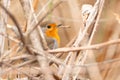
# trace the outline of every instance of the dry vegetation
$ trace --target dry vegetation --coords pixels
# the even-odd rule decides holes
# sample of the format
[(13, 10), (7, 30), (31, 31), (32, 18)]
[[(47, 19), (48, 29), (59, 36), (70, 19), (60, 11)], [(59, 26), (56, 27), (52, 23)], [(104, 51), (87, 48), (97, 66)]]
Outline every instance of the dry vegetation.
[[(119, 55), (120, 49), (120, 44), (119, 46), (120, 41), (119, 36), (120, 38), (120, 5), (120, 0), (0, 0), (0, 80), (15, 80), (19, 79), (20, 80), (120, 80), (120, 53)], [(59, 32), (61, 39), (61, 44), (60, 48), (50, 50), (46, 44), (43, 33), (39, 24), (47, 20), (51, 20), (57, 23), (62, 23), (64, 26), (63, 28), (59, 28)], [(87, 5), (86, 4), (90, 5), (87, 7), (82, 7)], [(70, 26), (69, 28), (65, 26)]]

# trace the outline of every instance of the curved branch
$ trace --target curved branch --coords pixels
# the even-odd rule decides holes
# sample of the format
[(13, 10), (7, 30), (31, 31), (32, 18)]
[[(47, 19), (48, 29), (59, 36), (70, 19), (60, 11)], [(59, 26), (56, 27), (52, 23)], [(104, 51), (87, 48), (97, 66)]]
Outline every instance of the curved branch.
[(118, 44), (120, 43), (120, 39), (116, 39), (118, 40), (113, 40), (105, 42), (99, 44), (89, 45), (90, 46), (77, 47), (64, 48), (60, 48), (52, 50), (48, 50), (49, 53), (60, 53), (65, 52), (63, 53), (68, 52), (74, 52), (82, 50), (89, 50), (94, 49), (94, 50), (98, 49), (109, 46), (109, 45)]
[(0, 5), (0, 6), (7, 14), (12, 20), (13, 22), (16, 26), (16, 28), (17, 28), (20, 35), (20, 38), (27, 51), (31, 54), (32, 54), (31, 50), (29, 48), (26, 44), (24, 36), (21, 29), (19, 24), (13, 15), (1, 4)]

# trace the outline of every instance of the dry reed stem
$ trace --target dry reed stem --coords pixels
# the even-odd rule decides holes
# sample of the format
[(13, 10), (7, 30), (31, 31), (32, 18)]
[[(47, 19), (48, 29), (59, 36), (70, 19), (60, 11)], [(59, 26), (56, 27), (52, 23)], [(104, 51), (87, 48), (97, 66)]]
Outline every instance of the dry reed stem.
[[(81, 75), (81, 74), (88, 73), (82, 69), (85, 68), (87, 68), (89, 75), (88, 77), (88, 74), (85, 74), (85, 78), (87, 76), (85, 79), (97, 80), (102, 80), (100, 72), (99, 67), (98, 65), (102, 65), (100, 68), (102, 67), (106, 67), (102, 70), (106, 69), (107, 70), (107, 73), (103, 71), (104, 72), (101, 72), (106, 74), (103, 78), (107, 80), (119, 80), (119, 66), (120, 66), (118, 61), (120, 60), (119, 58), (111, 59), (111, 58), (115, 53), (118, 47), (114, 47), (114, 45), (116, 45), (120, 43), (120, 39), (111, 40), (106, 42), (91, 45), (92, 39), (93, 39), (99, 18), (101, 12), (100, 9), (102, 10), (103, 5), (99, 4), (100, 3), (95, 3), (96, 5), (94, 8), (94, 9), (90, 15), (89, 16), (85, 25), (87, 27), (81, 26), (84, 27), (84, 28), (80, 30), (77, 36), (70, 42), (70, 46), (69, 46), (65, 48), (60, 48), (53, 50), (48, 50), (44, 51), (43, 46), (42, 47), (43, 42), (40, 42), (41, 36), (39, 36), (43, 33), (39, 33), (37, 29), (36, 31), (37, 27), (35, 30), (31, 31), (30, 37), (29, 39), (31, 40), (33, 48), (30, 45), (29, 48), (31, 51), (32, 52), (36, 54), (37, 55), (23, 55), (17, 56), (13, 55), (12, 57), (9, 57), (9, 52), (10, 54), (12, 51), (16, 54), (17, 53), (16, 50), (14, 52), (14, 47), (10, 48), (11, 49), (3, 53), (7, 55), (2, 55), (2, 57), (0, 57), (0, 66), (1, 64), (1, 63), (5, 63), (6, 61), (10, 61), (8, 64), (3, 64), (3, 66), (7, 65), (9, 67), (8, 70), (12, 71), (12, 69), (14, 69), (20, 73), (24, 74), (32, 79), (34, 79), (39, 80), (38, 76), (37, 78), (30, 74), (34, 74), (34, 72), (32, 72), (29, 74), (28, 72), (26, 73), (27, 70), (21, 72), (20, 69), (29, 64), (30, 64), (31, 67), (31, 68), (35, 68), (30, 63), (33, 61), (38, 61), (39, 65), (36, 69), (39, 70), (40, 74), (38, 73), (40, 76), (42, 72), (42, 74), (45, 80), (52, 80), (59, 79), (54, 77), (58, 76), (60, 80), (71, 80), (69, 79), (75, 80), (80, 78), (81, 79), (84, 79), (83, 77), (81, 78)], [(38, 23), (39, 23), (37, 19), (39, 14), (35, 14), (34, 11), (37, 7), (32, 6), (32, 2), (31, 0), (27, 0), (27, 2), (23, 0), (19, 0), (23, 2), (21, 7), (28, 6), (28, 8), (24, 8), (24, 11), (29, 12), (31, 13), (25, 13), (25, 15), (27, 15), (26, 19), (28, 30), (29, 32), (29, 29), (33, 29), (30, 27), (33, 26)], [(105, 54), (109, 55), (105, 56), (110, 58), (110, 60), (106, 60), (102, 62), (96, 62), (96, 60), (94, 56), (94, 50), (97, 50), (108, 46), (110, 47), (111, 46), (115, 49), (111, 51), (107, 50), (109, 51)], [(70, 6), (71, 12), (70, 11), (72, 18), (77, 19), (75, 18), (79, 18), (76, 20), (81, 20), (81, 14), (80, 16), (78, 15), (82, 13), (79, 13), (78, 9), (77, 1), (73, 1), (71, 0), (72, 4), (68, 1)], [(18, 60), (23, 58), (27, 58), (32, 60), (30, 60), (26, 61), (18, 65), (12, 65), (11, 61)], [(93, 32), (90, 36), (90, 38), (88, 42), (84, 42), (82, 45), (82, 40), (88, 40), (85, 37), (87, 33), (90, 28), (91, 27), (89, 26), (94, 27), (92, 32)], [(15, 39), (11, 36), (7, 36), (6, 34), (0, 33), (0, 35), (5, 37), (8, 39), (17, 43), (23, 43), (20, 41)], [(69, 53), (65, 59), (60, 59), (54, 55), (52, 55), (57, 53), (65, 54)], [(115, 35), (117, 38), (119, 35), (119, 29), (116, 27), (113, 36)], [(39, 12), (43, 13), (43, 9), (46, 9), (46, 8), (51, 0), (50, 0), (45, 4), (44, 8), (40, 11)], [(52, 62), (58, 65), (58, 66), (54, 68), (54, 65), (49, 66), (49, 62)], [(75, 23), (74, 22), (74, 26), (78, 26), (78, 25), (82, 24), (82, 22), (77, 24)], [(87, 55), (82, 54), (81, 55), (82, 51), (87, 51), (86, 54)], [(57, 70), (59, 70), (61, 74), (58, 74)], [(113, 53), (113, 54), (108, 54), (108, 52)], [(85, 60), (88, 63), (84, 64)], [(103, 0), (96, 0), (99, 1), (105, 1)], [(93, 25), (94, 20), (96, 20), (94, 24)], [(21, 50), (21, 53), (25, 53), (27, 52), (22, 52)], [(32, 59), (31, 58), (35, 58), (35, 60)], [(8, 60), (7, 57), (8, 57), (10, 58)], [(107, 69), (108, 67), (110, 70)], [(100, 7), (100, 8), (98, 7), (99, 5)], [(79, 53), (79, 55), (76, 54)], [(97, 55), (96, 52), (95, 55)], [(6, 71), (5, 71), (6, 73), (8, 72)], [(93, 24), (92, 26), (90, 25)], [(37, 1), (39, 0), (35, 0)], [(77, 9), (77, 13), (76, 11)], [(82, 59), (82, 63), (81, 61)], [(58, 67), (59, 65), (59, 69)]]
[[(111, 63), (115, 62), (120, 61), (120, 59), (118, 57), (117, 59), (109, 60), (97, 63), (90, 63), (82, 65), (74, 65), (74, 67), (89, 67), (97, 65), (103, 65), (109, 63)], [(48, 58), (56, 63), (57, 61), (57, 64), (64, 66), (66, 65), (63, 65), (63, 63), (61, 63), (57, 60), (56, 62), (56, 59), (51, 57), (50, 55), (47, 55), (47, 59)], [(31, 61), (26, 61), (28, 62), (22, 63), (16, 66), (17, 67), (23, 66), (29, 63)], [(37, 51), (34, 52), (39, 53)], [(33, 61), (35, 60), (30, 60)], [(46, 57), (45, 55), (44, 57)], [(23, 57), (24, 57), (24, 56), (23, 55)], [(16, 58), (17, 60), (17, 57)], [(19, 60), (19, 57), (18, 58)]]
[[(81, 30), (83, 30), (84, 26), (82, 21), (82, 16), (78, 6), (78, 4), (76, 0), (75, 1), (69, 0), (68, 3), (70, 9), (71, 15), (71, 16), (73, 19), (77, 19), (81, 20), (79, 23), (75, 23), (73, 24), (75, 27), (80, 26), (81, 29), (80, 29), (77, 37), (73, 45), (73, 46), (77, 47), (79, 45), (80, 39), (79, 39), (81, 34)], [(75, 58), (77, 53), (69, 52), (69, 56), (68, 54), (69, 60), (67, 57), (65, 61), (65, 62), (67, 65), (64, 72), (61, 71), (63, 71), (63, 69), (59, 69), (62, 70), (58, 72), (62, 72), (63, 73), (63, 75), (62, 80), (69, 80), (70, 78), (70, 74), (73, 74), (74, 70), (73, 72), (72, 69), (71, 65), (74, 64)], [(68, 65), (67, 63), (68, 61)], [(62, 68), (61, 66), (60, 68)], [(74, 6), (74, 7), (73, 8), (73, 6)], [(60, 73), (60, 74), (61, 74), (62, 73)]]
[(2, 62), (6, 62), (10, 61), (11, 62), (17, 60), (22, 59), (26, 58), (24, 59), (28, 58), (26, 59), (31, 58), (35, 58), (33, 56), (27, 55), (19, 55), (21, 56), (17, 56), (9, 58), (0, 58), (0, 64)]
[(115, 39), (117, 40), (112, 40), (105, 42), (97, 44), (95, 44), (87, 46), (78, 47), (74, 47), (66, 48), (68, 47), (64, 48), (60, 48), (52, 50), (48, 50), (49, 53), (64, 53), (71, 52), (75, 52), (83, 50), (92, 50), (90, 49), (95, 50), (96, 50), (106, 47), (110, 45), (119, 44), (120, 43), (120, 39)]
[[(98, 13), (95, 24), (93, 28), (92, 35), (91, 33), (90, 38), (87, 44), (88, 45), (92, 44), (91, 43), (97, 27), (96, 23), (97, 24), (101, 13), (104, 2), (103, 2), (99, 0), (97, 0), (94, 7), (96, 7), (96, 11), (99, 11), (96, 13)], [(94, 70), (95, 72), (90, 71), (92, 70), (92, 66), (91, 68), (89, 67), (87, 68), (90, 78), (94, 80), (102, 80), (102, 78), (99, 72), (99, 70), (98, 66), (94, 66)], [(81, 59), (80, 64), (85, 64), (83, 63), (87, 60), (85, 59), (88, 59), (87, 57), (92, 57), (90, 58), (89, 59), (88, 62), (90, 60), (91, 61), (95, 61), (95, 57), (94, 56), (93, 51), (88, 51), (88, 50), (84, 52), (83, 51), (84, 56), (82, 60)], [(76, 73), (75, 78), (77, 77), (78, 73)], [(78, 71), (81, 71), (81, 69), (78, 69)], [(96, 76), (93, 75), (96, 74)], [(102, 4), (102, 5), (101, 6), (101, 4)], [(95, 16), (95, 15), (94, 14), (94, 16)], [(94, 18), (93, 19), (94, 21)], [(86, 23), (86, 25), (87, 25), (87, 24)], [(89, 54), (88, 55), (88, 53), (89, 53)]]
[[(44, 51), (44, 52), (36, 50), (36, 49), (31, 48), (31, 50), (39, 55), (48, 59), (48, 60), (53, 62), (59, 65), (65, 66), (66, 65), (62, 62), (63, 61), (57, 58), (51, 54), (47, 54), (48, 53)], [(41, 53), (45, 53), (45, 54), (41, 54)]]
[[(14, 69), (20, 71), (18, 72), (22, 72), (19, 70), (19, 68), (24, 67), (24, 66), (29, 64), (37, 60), (35, 59), (31, 59), (33, 60), (29, 60), (27, 61), (17, 65), (13, 65), (9, 63), (3, 62), (2, 61), (3, 66), (7, 66), (10, 67), (5, 70), (3, 69), (1, 73), (0, 74), (2, 75), (6, 74), (11, 71), (14, 70)], [(18, 73), (14, 74), (17, 75), (17, 74)], [(27, 72), (26, 74), (28, 74)], [(13, 74), (13, 73), (12, 72), (12, 74)], [(7, 76), (6, 75), (6, 77), (7, 77)]]
[[(42, 14), (46, 9), (52, 0), (49, 0), (38, 13), (37, 15), (36, 13), (36, 18), (38, 18), (38, 16), (42, 15)], [(32, 21), (30, 26), (34, 26), (33, 25), (35, 21), (34, 20)], [(28, 32), (27, 30), (26, 35)], [(33, 7), (35, 5), (34, 3)]]
[(13, 15), (1, 4), (0, 5), (0, 6), (7, 14), (12, 20), (13, 22), (16, 26), (16, 28), (17, 28), (20, 35), (21, 42), (22, 42), (29, 54), (33, 54), (30, 50), (26, 43), (25, 39), (19, 24)]
[[(43, 72), (44, 76), (47, 76), (43, 78), (45, 78), (45, 80), (52, 79), (50, 80), (54, 80), (53, 76), (52, 78), (52, 73), (50, 69), (49, 68), (48, 64), (46, 60), (46, 58), (42, 57), (38, 55), (36, 56), (37, 58), (40, 66), (43, 70)], [(40, 42), (39, 35), (38, 35), (36, 30), (35, 29), (32, 33), (31, 35), (30, 33), (30, 39), (34, 48), (39, 51), (43, 51), (43, 50), (42, 46)], [(47, 72), (49, 73), (46, 73), (46, 71), (47, 69), (48, 71)], [(42, 54), (44, 54), (43, 52)]]
[[(93, 30), (90, 36), (89, 40), (87, 44), (88, 46), (91, 45), (93, 37), (95, 33), (99, 19), (102, 9), (103, 5), (101, 7), (100, 3), (103, 1), (97, 0), (94, 7), (95, 7), (95, 8), (97, 12), (95, 13), (99, 15), (95, 15), (93, 16), (97, 16), (96, 22), (95, 23), (93, 27)], [(84, 59), (85, 61), (88, 51), (85, 51), (85, 55), (83, 61), (84, 62), (85, 62)]]
[(26, 20), (28, 20), (30, 10), (29, 12), (29, 9), (30, 5), (28, 4), (28, 0), (19, 0), (19, 1), (22, 6), (23, 10)]
[[(39, 27), (39, 24), (37, 28), (40, 36), (40, 38), (42, 45), (45, 50), (48, 49), (48, 48), (44, 35), (40, 26)], [(32, 15), (31, 13), (32, 17), (33, 15), (33, 20), (35, 20), (36, 25), (38, 22), (36, 15), (34, 12), (34, 6), (32, 6), (32, 4), (31, 0), (29, 0), (30, 7)]]
[[(7, 22), (7, 15), (4, 10), (1, 9), (0, 14), (1, 14), (0, 18), (1, 16), (0, 21), (0, 33), (2, 33), (6, 34), (6, 29), (5, 25)], [(5, 37), (0, 35), (0, 54), (1, 56), (4, 52), (5, 42)], [(9, 1), (7, 0), (1, 0), (1, 4), (3, 4), (7, 9), (9, 6)]]
[[(94, 25), (92, 32), (90, 36), (90, 38), (87, 45), (91, 45), (93, 38), (94, 34), (95, 34), (98, 23), (98, 22), (100, 18), (101, 14), (104, 4), (104, 0), (97, 0), (98, 4), (99, 2), (98, 7), (98, 13), (95, 24)], [(102, 75), (101, 77), (100, 71), (98, 65), (97, 65), (93, 67), (88, 67), (87, 69), (90, 77), (90, 79), (95, 80), (102, 80)], [(92, 50), (91, 55), (89, 52), (91, 51), (87, 50), (85, 53), (84, 57), (82, 62), (84, 63), (86, 59), (88, 59), (87, 62), (89, 62), (89, 60), (92, 61), (92, 62), (96, 62), (95, 57)], [(91, 58), (89, 59), (87, 57), (87, 56)], [(93, 72), (93, 68), (94, 68), (94, 71), (96, 72)], [(95, 77), (95, 75), (96, 75), (96, 76)]]
[(7, 34), (0, 33), (1, 36), (3, 36), (8, 39), (14, 42), (19, 43), (20, 41), (11, 36), (5, 35)]
[[(91, 25), (94, 21), (96, 16), (97, 16), (97, 13), (98, 13), (98, 6), (99, 6), (99, 1), (96, 1), (96, 3), (94, 4), (94, 7), (92, 8), (92, 10), (90, 10), (90, 13), (87, 20), (86, 20), (86, 23), (84, 23), (85, 28), (83, 30), (80, 35), (79, 35), (80, 37), (79, 38), (80, 43), (82, 43), (82, 40), (84, 40), (84, 44), (83, 45), (87, 44), (87, 42), (86, 42), (88, 40), (87, 37), (86, 38), (85, 37), (87, 35), (87, 33)], [(80, 51), (76, 61), (77, 62), (76, 64), (83, 64), (85, 59), (87, 59), (84, 57), (83, 59), (81, 59), (81, 54), (80, 54), (81, 52)], [(77, 72), (75, 73), (74, 79), (76, 79), (76, 78), (81, 69), (78, 69)], [(79, 62), (79, 61), (81, 61)], [(90, 33), (89, 33), (90, 34)], [(85, 40), (86, 40), (86, 41)], [(84, 54), (84, 53), (83, 53)], [(85, 56), (85, 55), (84, 55)], [(82, 61), (81, 60), (82, 60)]]
[(26, 33), (28, 35), (33, 31), (34, 31), (35, 28), (38, 27), (38, 26), (48, 15), (50, 13), (63, 2), (65, 1), (61, 0), (55, 4), (53, 8), (46, 13), (38, 22), (35, 26)]
[[(49, 70), (47, 68), (50, 68), (48, 67), (48, 64), (45, 57), (42, 57), (38, 55), (36, 56), (38, 60), (39, 63), (41, 68), (43, 68), (44, 71), (43, 71), (43, 74), (45, 74), (45, 75), (47, 79), (46, 80), (51, 79), (51, 80), (54, 80), (51, 76), (48, 76), (51, 75), (51, 72), (49, 70), (51, 70), (49, 69)], [(30, 39), (34, 48), (36, 49), (37, 51), (42, 51), (42, 53), (41, 54), (46, 54), (43, 52), (43, 49), (41, 43), (40, 43), (39, 35), (37, 34), (37, 31), (35, 30), (32, 32), (32, 34), (30, 34)], [(50, 73), (46, 73), (46, 69), (48, 70), (48, 72), (50, 72)], [(45, 68), (46, 68), (46, 69)], [(46, 73), (46, 74), (45, 73)]]
[[(86, 34), (86, 31), (87, 31), (88, 27), (85, 29), (85, 31), (84, 31), (84, 35), (82, 34), (83, 37), (81, 37), (81, 30), (78, 36), (78, 38), (76, 39), (76, 42), (73, 44), (74, 46), (79, 45), (80, 42), (82, 41), (82, 39), (83, 39), (85, 34)], [(73, 61), (74, 60), (73, 55), (71, 53), (72, 56), (69, 61), (70, 61), (71, 64), (71, 61)], [(65, 76), (70, 76), (68, 75), (69, 72), (67, 74), (67, 71), (69, 71), (69, 70), (66, 70)], [(68, 79), (69, 77), (65, 78)], [(74, 11), (73, 11), (74, 12)], [(93, 16), (92, 17), (93, 17)], [(93, 18), (94, 19), (94, 18)], [(89, 25), (90, 25), (90, 24)], [(75, 56), (75, 55), (74, 55)]]
[(3, 58), (4, 60), (7, 56), (7, 58), (12, 57), (10, 56), (15, 54), (11, 54), (13, 50), (17, 47), (19, 46), (17, 44), (13, 46), (13, 48), (12, 46), (10, 50), (5, 51), (3, 55), (1, 55), (0, 60), (1, 62)]
[[(18, 69), (19, 68), (8, 63), (2, 63), (9, 67), (12, 67), (8, 69), (10, 70), (13, 69), (14, 69), (22, 73), (32, 79), (37, 80), (39, 79), (37, 79), (31, 75), (25, 72)], [(7, 70), (7, 72), (8, 72), (8, 71)]]
[[(46, 57), (43, 57), (39, 55), (36, 56), (36, 57), (40, 66), (43, 70), (44, 71), (42, 71), (45, 77), (44, 78), (45, 80), (49, 80), (50, 78), (50, 80), (54, 80), (53, 75), (52, 77), (52, 73), (48, 65)], [(42, 43), (41, 45), (40, 41), (39, 36), (37, 32), (37, 30), (32, 30), (32, 34), (30, 34), (30, 39), (33, 46), (36, 50), (41, 51), (42, 51), (41, 55), (42, 54), (46, 54), (44, 53), (43, 53)], [(30, 9), (33, 7), (31, 6), (29, 7), (30, 13), (34, 12), (32, 10), (34, 9)], [(31, 22), (32, 18), (27, 21), (30, 22), (29, 25)], [(27, 5), (31, 4), (30, 5), (32, 4), (29, 2), (28, 1)], [(33, 16), (31, 13), (30, 16)], [(46, 72), (47, 69), (47, 74)], [(27, 14), (29, 14), (28, 12)], [(37, 24), (37, 26), (38, 26), (38, 25)], [(29, 26), (28, 25), (28, 27), (29, 27)], [(46, 74), (45, 75), (45, 73), (46, 73)]]

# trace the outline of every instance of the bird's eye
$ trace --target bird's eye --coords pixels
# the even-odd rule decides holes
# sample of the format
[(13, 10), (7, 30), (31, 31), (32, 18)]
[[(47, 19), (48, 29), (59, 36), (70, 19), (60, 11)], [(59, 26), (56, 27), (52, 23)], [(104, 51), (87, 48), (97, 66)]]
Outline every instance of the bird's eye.
[(50, 29), (52, 27), (48, 25), (47, 28)]

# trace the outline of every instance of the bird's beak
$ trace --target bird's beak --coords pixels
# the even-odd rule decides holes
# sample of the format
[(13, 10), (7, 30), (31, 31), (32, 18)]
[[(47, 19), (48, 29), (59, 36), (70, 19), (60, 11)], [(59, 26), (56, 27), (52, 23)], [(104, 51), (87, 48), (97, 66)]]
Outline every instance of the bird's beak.
[(70, 26), (69, 25), (65, 26), (62, 24), (58, 24), (57, 27), (60, 28), (70, 28)]
[(63, 24), (58, 24), (57, 27), (59, 27), (63, 26)]

